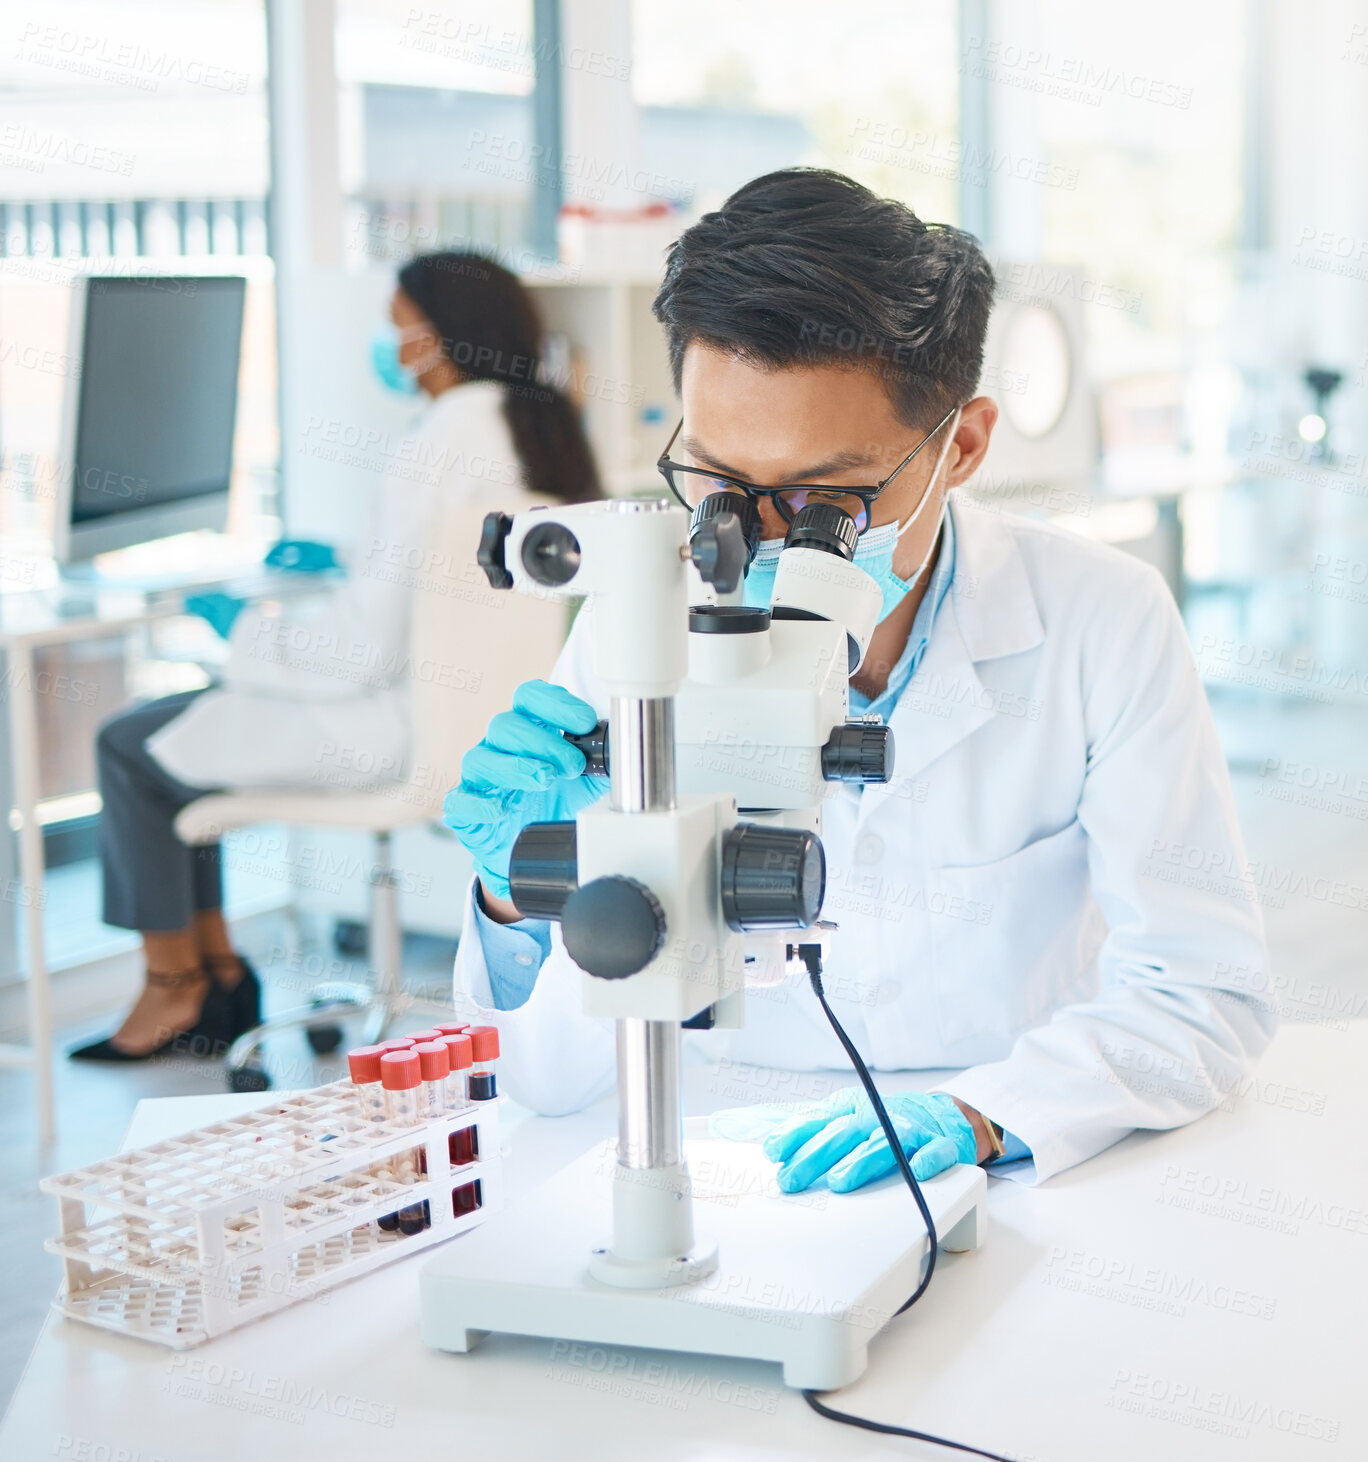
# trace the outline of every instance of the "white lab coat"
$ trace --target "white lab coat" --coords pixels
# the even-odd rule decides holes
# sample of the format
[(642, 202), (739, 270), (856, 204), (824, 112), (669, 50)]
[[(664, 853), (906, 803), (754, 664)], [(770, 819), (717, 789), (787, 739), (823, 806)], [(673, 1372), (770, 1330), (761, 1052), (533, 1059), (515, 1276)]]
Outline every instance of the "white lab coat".
[[(973, 507), (952, 493), (956, 570), (921, 665), (892, 713), (896, 769), (889, 785), (840, 790), (824, 804), (823, 838), (829, 870), (823, 916), (838, 923), (824, 978), (833, 1007), (872, 1068), (968, 1069), (940, 1085), (1018, 1135), (1035, 1156), (1010, 1175), (1037, 1182), (1099, 1152), (1133, 1129), (1177, 1127), (1218, 1105), (1273, 1034), (1273, 1008), (1250, 990), (1264, 964), (1262, 924), (1239, 830), (1226, 767), (1177, 609), (1157, 572), (1131, 557), (1058, 529)], [(495, 1012), (479, 939), (463, 939), (456, 967), (456, 990), (501, 1029), (505, 1089), (542, 1112), (572, 1111), (613, 1085), (613, 1032), (579, 1011), (580, 976), (553, 929), (553, 947), (528, 1001), (516, 1011)], [(802, 976), (748, 996), (745, 1028), (692, 1037), (734, 1061), (805, 1070), (849, 1066)], [(560, 682), (605, 710), (579, 622), (558, 665)]]
[(471, 383), (446, 391), (425, 406), (411, 435), (394, 446), (394, 466), (381, 486), (370, 529), (360, 537), (346, 579), (321, 595), (286, 604), (248, 605), (233, 625), (223, 687), (207, 691), (149, 741), (149, 750), (180, 781), (196, 787), (361, 787), (404, 777), (411, 744), (409, 636), (415, 593), (453, 569), (431, 550), (431, 528), (443, 509), (484, 502), (515, 513), (532, 505), (502, 410), (503, 388), (493, 383)]

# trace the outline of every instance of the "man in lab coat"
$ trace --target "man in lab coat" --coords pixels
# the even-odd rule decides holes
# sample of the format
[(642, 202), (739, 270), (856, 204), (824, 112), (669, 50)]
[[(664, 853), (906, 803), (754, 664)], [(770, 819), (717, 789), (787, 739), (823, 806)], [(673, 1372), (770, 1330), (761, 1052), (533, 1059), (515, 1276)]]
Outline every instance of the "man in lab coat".
[[(1216, 1107), (1272, 1036), (1273, 1009), (1252, 990), (1264, 962), (1262, 929), (1221, 750), (1176, 607), (1158, 573), (1131, 557), (1053, 527), (970, 506), (951, 490), (972, 478), (988, 447), (998, 408), (977, 390), (994, 279), (975, 239), (955, 229), (932, 226), (838, 174), (794, 168), (756, 180), (688, 230), (673, 248), (654, 310), (665, 328), (684, 415), (665, 472), (686, 502), (726, 486), (757, 489), (766, 542), (781, 540), (803, 485), (818, 484), (866, 526), (855, 558), (881, 583), (884, 613), (851, 687), (852, 712), (882, 714), (896, 740), (896, 773), (887, 785), (837, 789), (823, 806), (828, 875), (824, 917), (837, 922), (825, 978), (834, 1009), (873, 1069), (963, 1070), (939, 1083), (972, 1127), (977, 1160), (1037, 1182), (1101, 1151), (1133, 1129), (1177, 1127)], [(523, 919), (500, 890), (490, 831), (533, 819), (494, 774), (488, 737), (483, 761), (469, 763), (448, 815), (480, 867), (457, 963), (457, 997), (502, 1029), (506, 1089), (544, 1113), (574, 1110), (612, 1086), (612, 1026), (581, 1014), (578, 975), (554, 927)], [(751, 999), (744, 1029), (695, 1037), (732, 1061), (817, 1071), (848, 1064), (805, 983), (799, 980)], [(584, 633), (573, 633), (553, 679), (605, 714)], [(753, 566), (747, 601), (767, 600), (765, 576)]]

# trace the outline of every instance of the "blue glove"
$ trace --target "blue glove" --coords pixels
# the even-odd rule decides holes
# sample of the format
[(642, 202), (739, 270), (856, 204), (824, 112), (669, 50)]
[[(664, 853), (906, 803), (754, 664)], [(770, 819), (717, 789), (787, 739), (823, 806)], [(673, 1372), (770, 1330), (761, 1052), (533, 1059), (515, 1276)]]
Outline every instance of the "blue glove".
[(302, 573), (319, 573), (340, 568), (334, 549), (331, 545), (305, 540), (281, 539), (267, 553), (263, 561), (265, 566), (286, 571)]
[[(846, 1087), (818, 1103), (769, 1105), (715, 1114), (709, 1123), (712, 1135), (737, 1140), (761, 1140), (765, 1156), (782, 1164), (777, 1175), (778, 1187), (786, 1194), (805, 1190), (825, 1174), (829, 1190), (849, 1193), (897, 1171), (897, 1162), (864, 1090)], [(930, 1179), (957, 1162), (975, 1164), (978, 1144), (973, 1128), (953, 1099), (944, 1093), (910, 1093), (884, 1096), (884, 1104), (917, 1180)]]
[(582, 752), (564, 739), (563, 733), (583, 734), (593, 729), (599, 717), (591, 705), (560, 687), (539, 680), (523, 683), (514, 693), (513, 710), (495, 715), (483, 740), (463, 756), (461, 783), (445, 796), (444, 821), (473, 856), (480, 879), (495, 896), (509, 898), (508, 870), (510, 850), (520, 831), (532, 822), (569, 820), (608, 791), (606, 778), (582, 776), (586, 763)]
[(202, 617), (225, 641), (229, 636), (234, 623), (247, 601), (236, 596), (220, 592), (186, 596), (182, 607), (186, 613)]

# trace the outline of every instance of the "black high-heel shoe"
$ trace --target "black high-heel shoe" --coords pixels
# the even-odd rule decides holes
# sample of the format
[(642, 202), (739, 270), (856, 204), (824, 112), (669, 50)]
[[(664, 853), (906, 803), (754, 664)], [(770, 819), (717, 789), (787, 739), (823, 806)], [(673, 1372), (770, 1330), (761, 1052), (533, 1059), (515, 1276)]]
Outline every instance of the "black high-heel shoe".
[(239, 979), (231, 989), (224, 989), (215, 977), (214, 982), (227, 1002), (224, 1022), (225, 1030), (229, 1043), (261, 1023), (261, 986), (259, 978), (250, 963), (239, 954), (228, 957), (211, 957), (205, 961), (212, 979), (217, 966), (236, 964), (240, 971)]
[[(111, 1036), (68, 1051), (69, 1059), (108, 1064), (127, 1064), (141, 1062), (185, 1048), (184, 1044), (202, 1028), (217, 988), (216, 983), (209, 978), (199, 1017), (195, 1024), (185, 1031), (176, 1033), (158, 1045), (143, 1053), (129, 1052), (115, 1045)], [(145, 982), (154, 987), (177, 988), (193, 977), (206, 975), (204, 970), (197, 968), (168, 974), (147, 972)], [(215, 1007), (214, 1016), (221, 1019)]]

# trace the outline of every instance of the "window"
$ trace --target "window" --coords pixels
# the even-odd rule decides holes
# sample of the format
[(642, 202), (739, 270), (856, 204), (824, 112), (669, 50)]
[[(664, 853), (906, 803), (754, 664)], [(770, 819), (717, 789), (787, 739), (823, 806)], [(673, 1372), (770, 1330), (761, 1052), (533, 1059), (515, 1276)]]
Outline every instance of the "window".
[(696, 213), (714, 207), (741, 183), (773, 169), (798, 164), (832, 167), (848, 174), (884, 195), (900, 199), (929, 221), (954, 222), (958, 217), (958, 77), (956, 59), (958, 7), (952, 0), (867, 0), (837, 8), (818, 0), (697, 0), (685, 7), (637, 0), (633, 7), (633, 86), (640, 109), (642, 166), (653, 173), (682, 180)]

